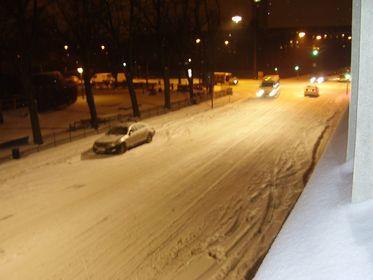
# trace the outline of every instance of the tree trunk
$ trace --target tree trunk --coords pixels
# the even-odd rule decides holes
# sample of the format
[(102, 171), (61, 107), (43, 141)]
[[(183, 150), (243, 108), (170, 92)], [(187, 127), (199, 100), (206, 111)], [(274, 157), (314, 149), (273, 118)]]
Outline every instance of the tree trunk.
[(92, 88), (90, 81), (89, 68), (85, 67), (87, 68), (84, 68), (83, 76), (85, 91), (86, 98), (90, 113), (90, 117), (91, 125), (93, 128), (97, 128), (98, 127), (98, 123), (97, 114)]
[(169, 70), (167, 66), (166, 67), (165, 65), (163, 74), (164, 86), (164, 94), (165, 102), (164, 107), (168, 109), (171, 109), (171, 105), (170, 90), (170, 83)]
[(137, 99), (136, 92), (133, 85), (133, 79), (132, 74), (130, 70), (125, 70), (127, 71), (124, 71), (130, 96), (132, 108), (133, 110), (133, 116), (136, 117), (140, 117), (140, 112)]
[(33, 137), (33, 141), (34, 143), (39, 145), (43, 144), (43, 142), (40, 125), (38, 113), (38, 108), (37, 103), (35, 99), (33, 88), (31, 83), (30, 72), (28, 69), (30, 69), (30, 66), (25, 65), (21, 65), (22, 69), (21, 78), (24, 91), (25, 92), (28, 99), (28, 107), (31, 125)]

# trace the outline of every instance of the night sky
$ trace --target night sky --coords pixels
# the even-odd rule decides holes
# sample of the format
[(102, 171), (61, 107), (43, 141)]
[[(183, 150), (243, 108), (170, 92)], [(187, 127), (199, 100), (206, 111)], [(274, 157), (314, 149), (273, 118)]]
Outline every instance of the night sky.
[[(319, 26), (342, 26), (351, 25), (352, 5), (352, 0), (269, 0), (269, 27), (275, 28), (282, 27), (296, 27)], [(249, 2), (251, 0), (222, 0), (222, 12), (224, 17), (228, 19), (235, 14), (241, 14), (244, 18), (249, 19), (251, 14)]]

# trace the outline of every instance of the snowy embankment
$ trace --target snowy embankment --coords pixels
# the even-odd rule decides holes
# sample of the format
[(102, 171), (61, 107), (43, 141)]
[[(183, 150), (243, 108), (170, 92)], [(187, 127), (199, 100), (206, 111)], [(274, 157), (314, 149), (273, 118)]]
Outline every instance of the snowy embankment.
[(303, 83), (284, 81), (279, 99), (254, 99), (255, 91), (239, 101), (211, 110), (207, 102), (147, 120), (157, 130), (153, 143), (135, 148), (120, 156), (95, 156), (90, 149), (95, 137), (91, 137), (42, 152), (0, 166), (0, 279), (215, 279), (244, 279), (252, 276), (304, 187), (304, 177), (312, 168), (348, 102), (339, 84), (324, 84), (321, 98), (307, 99), (302, 96)]
[(325, 154), (319, 162), (309, 182), (266, 257), (255, 278), (259, 280), (311, 280), (315, 279), (322, 280), (336, 279), (340, 280), (373, 279), (373, 201), (359, 204), (351, 204), (352, 168), (351, 162), (345, 163), (345, 155), (347, 132), (347, 113), (339, 127)]

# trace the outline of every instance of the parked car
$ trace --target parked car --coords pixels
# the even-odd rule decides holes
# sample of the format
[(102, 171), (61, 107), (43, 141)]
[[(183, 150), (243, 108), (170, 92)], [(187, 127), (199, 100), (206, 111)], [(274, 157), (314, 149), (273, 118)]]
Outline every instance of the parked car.
[(305, 97), (309, 96), (307, 97), (319, 97), (320, 93), (319, 95), (319, 89), (316, 84), (313, 84), (309, 85), (305, 88), (304, 95)]
[(93, 146), (93, 151), (98, 154), (105, 153), (125, 153), (128, 149), (144, 143), (150, 143), (152, 140), (155, 133), (155, 129), (146, 124), (139, 122), (134, 123), (125, 123), (125, 124), (112, 127), (105, 135), (96, 140)]

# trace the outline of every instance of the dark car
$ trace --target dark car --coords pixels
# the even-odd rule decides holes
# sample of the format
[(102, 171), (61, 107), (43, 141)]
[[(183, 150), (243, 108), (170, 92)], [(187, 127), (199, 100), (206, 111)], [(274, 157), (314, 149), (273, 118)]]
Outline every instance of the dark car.
[(32, 85), (33, 83), (35, 97), (37, 101), (39, 111), (44, 111), (56, 108), (63, 105), (69, 105), (74, 103), (77, 99), (77, 95), (78, 89), (77, 85), (67, 82), (59, 71), (55, 71), (53, 72), (46, 72), (34, 74), (32, 78)]

